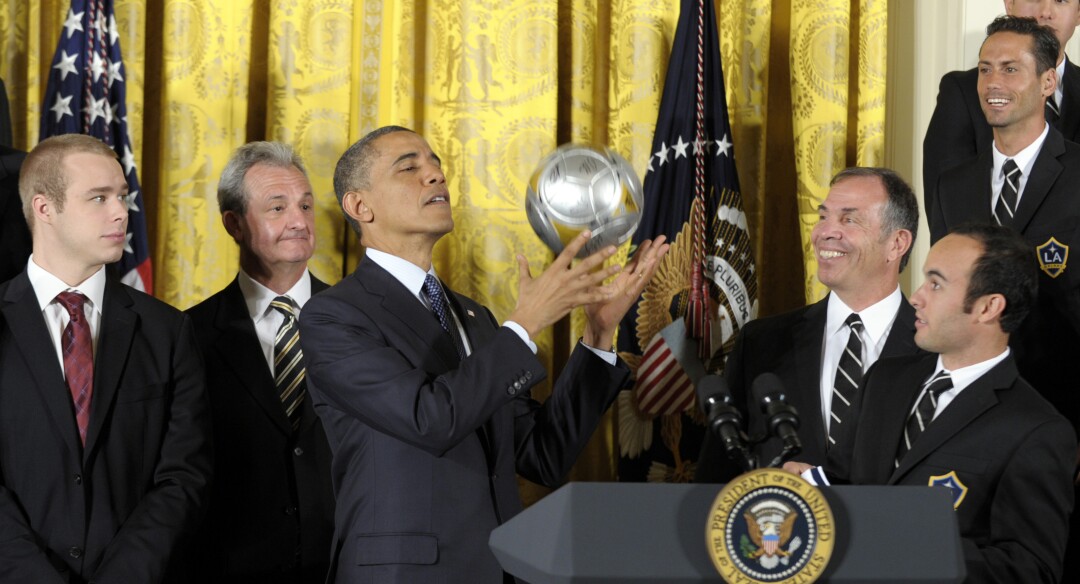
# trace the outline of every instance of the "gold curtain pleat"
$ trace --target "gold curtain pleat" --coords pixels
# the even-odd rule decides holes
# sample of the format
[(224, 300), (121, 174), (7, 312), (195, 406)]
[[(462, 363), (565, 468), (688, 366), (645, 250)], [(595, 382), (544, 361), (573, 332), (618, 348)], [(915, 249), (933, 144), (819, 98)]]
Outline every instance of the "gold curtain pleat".
[[(884, 89), (887, 0), (793, 0), (791, 37), (792, 53), (791, 65), (792, 111), (798, 185), (798, 203), (805, 270), (806, 301), (812, 302), (825, 296), (827, 290), (816, 278), (816, 266), (810, 236), (818, 215), (817, 209), (827, 194), (831, 177), (846, 166), (880, 164), (884, 157), (885, 94)], [(856, 104), (855, 111), (849, 111), (849, 101)], [(855, 152), (849, 152), (849, 143), (855, 146)], [(853, 19), (857, 28), (850, 29)]]
[[(303, 0), (116, 0), (115, 9), (124, 59), (129, 127), (146, 202), (157, 297), (185, 309), (227, 285), (237, 271), (237, 249), (222, 227), (216, 201), (217, 180), (233, 149), (252, 139), (280, 140), (293, 144), (306, 161), (317, 201), (316, 224), (318, 246), (310, 268), (331, 284), (353, 269), (362, 250), (345, 228), (332, 189), (333, 166), (344, 149), (370, 129), (395, 123), (419, 130), (442, 158), (451, 190), (456, 227), (436, 248), (436, 268), (453, 288), (477, 299), (502, 320), (514, 309), (517, 293), (516, 253), (525, 254), (536, 274), (553, 258), (530, 229), (524, 213), (524, 187), (539, 159), (561, 143), (573, 141), (610, 144), (644, 175), (679, 10), (677, 0)], [(715, 0), (737, 163), (758, 266), (761, 315), (796, 307), (819, 294), (808, 236), (831, 174), (846, 164), (877, 164), (883, 159), (886, 0)], [(0, 70), (12, 104), (14, 145), (27, 150), (37, 143), (46, 77), (68, 10), (69, 0), (0, 0)], [(571, 477), (577, 480), (615, 479), (618, 448), (610, 417), (582, 456)], [(538, 337), (541, 361), (556, 375), (584, 327), (580, 312)], [(531, 486), (523, 490), (528, 501), (544, 492)], [(542, 400), (551, 388), (547, 384), (534, 392)]]

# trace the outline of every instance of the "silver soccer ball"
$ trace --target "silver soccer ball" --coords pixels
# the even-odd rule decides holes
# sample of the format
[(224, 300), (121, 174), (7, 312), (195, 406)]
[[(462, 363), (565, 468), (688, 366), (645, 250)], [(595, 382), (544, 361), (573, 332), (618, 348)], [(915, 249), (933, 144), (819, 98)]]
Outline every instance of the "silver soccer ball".
[(592, 230), (592, 237), (577, 255), (580, 259), (608, 245), (619, 245), (627, 241), (636, 230), (642, 217), (643, 197), (641, 182), (628, 161), (611, 149), (578, 144), (563, 144), (542, 160), (528, 182), (526, 194), (526, 211), (531, 226), (543, 242), (557, 254), (586, 228)]

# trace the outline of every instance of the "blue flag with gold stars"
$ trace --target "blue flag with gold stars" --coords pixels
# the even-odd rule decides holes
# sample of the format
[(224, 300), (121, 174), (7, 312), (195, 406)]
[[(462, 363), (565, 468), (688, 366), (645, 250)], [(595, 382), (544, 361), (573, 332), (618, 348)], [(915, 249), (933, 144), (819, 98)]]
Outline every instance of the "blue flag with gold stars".
[(127, 240), (123, 256), (117, 264), (123, 283), (152, 294), (152, 272), (143, 201), (128, 129), (125, 93), (125, 71), (122, 59), (113, 0), (72, 0), (51, 66), (42, 112), (40, 139), (62, 134), (75, 133), (86, 134), (100, 139), (115, 150), (123, 168), (129, 187), (129, 212)]

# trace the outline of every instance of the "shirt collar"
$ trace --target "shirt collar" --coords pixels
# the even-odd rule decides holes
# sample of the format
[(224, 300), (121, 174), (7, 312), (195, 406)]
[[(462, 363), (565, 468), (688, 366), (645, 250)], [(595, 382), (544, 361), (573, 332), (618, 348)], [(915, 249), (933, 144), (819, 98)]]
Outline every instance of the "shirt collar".
[(426, 276), (430, 274), (438, 278), (433, 267), (426, 272), (418, 266), (402, 258), (368, 247), (364, 256), (386, 270), (418, 298), (420, 298)]
[(1010, 157), (1003, 154), (998, 150), (995, 140), (992, 150), (994, 167), (993, 170), (995, 178), (1000, 177), (1004, 163), (1008, 159), (1014, 160), (1025, 178), (1029, 176), (1034, 162), (1049, 132), (1049, 124), (1044, 124), (1044, 128), (1041, 134), (1029, 145), (1015, 155)]
[[(987, 360), (951, 371), (950, 374), (953, 384), (952, 390), (958, 392), (962, 390), (1006, 358), (1010, 354), (1010, 350), (1007, 346), (1004, 351), (997, 356)], [(931, 378), (942, 370), (946, 370), (939, 354), (937, 362), (936, 368)]]
[[(858, 313), (863, 323), (865, 338), (874, 344), (889, 330), (904, 299), (898, 285), (894, 292)], [(826, 333), (832, 336), (846, 326), (846, 319), (854, 311), (843, 302), (837, 294), (830, 294), (827, 309)]]
[[(267, 315), (270, 308), (270, 302), (280, 295), (252, 278), (240, 268), (238, 275), (238, 282), (251, 318), (256, 321)], [(311, 296), (311, 285), (309, 271), (305, 268), (303, 275), (283, 296), (289, 297), (298, 308), (302, 309)]]
[(37, 264), (31, 254), (27, 267), (27, 275), (35, 292), (39, 305), (42, 310), (54, 301), (57, 295), (62, 292), (68, 290), (76, 291), (84, 295), (90, 302), (91, 308), (95, 314), (100, 315), (102, 311), (106, 274), (104, 266), (84, 281), (75, 286), (70, 286)]

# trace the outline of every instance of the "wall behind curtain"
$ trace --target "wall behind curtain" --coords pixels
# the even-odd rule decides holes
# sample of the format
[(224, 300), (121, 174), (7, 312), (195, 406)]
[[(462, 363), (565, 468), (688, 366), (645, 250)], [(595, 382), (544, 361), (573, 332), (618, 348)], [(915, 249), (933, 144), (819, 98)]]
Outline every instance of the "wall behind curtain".
[[(436, 268), (452, 287), (487, 304), (500, 319), (512, 311), (516, 295), (515, 253), (525, 253), (536, 272), (552, 258), (531, 231), (523, 211), (524, 187), (537, 161), (560, 142), (575, 141), (610, 143), (644, 174), (678, 10), (677, 0), (116, 0), (116, 13), (128, 84), (129, 123), (146, 199), (158, 297), (184, 309), (227, 285), (237, 269), (237, 249), (220, 225), (216, 202), (217, 179), (232, 150), (249, 140), (268, 139), (291, 142), (305, 158), (316, 194), (318, 250), (310, 265), (318, 276), (334, 283), (354, 267), (361, 250), (346, 234), (332, 190), (332, 171), (340, 153), (368, 130), (390, 123), (420, 130), (445, 162), (457, 228), (436, 247)], [(823, 196), (822, 179), (847, 164), (880, 159), (884, 84), (885, 0), (716, 0), (737, 160), (759, 268), (761, 315), (798, 307), (818, 293), (807, 284), (814, 267), (799, 227)], [(0, 0), (0, 72), (10, 92), (16, 146), (29, 150), (37, 141), (44, 82), (68, 8), (68, 0)], [(574, 473), (577, 479), (613, 479), (617, 449), (610, 422), (597, 436)], [(557, 374), (582, 327), (577, 315), (537, 339), (542, 358)], [(817, 128), (827, 128), (831, 142), (805, 140)], [(818, 103), (822, 89), (834, 99)]]

